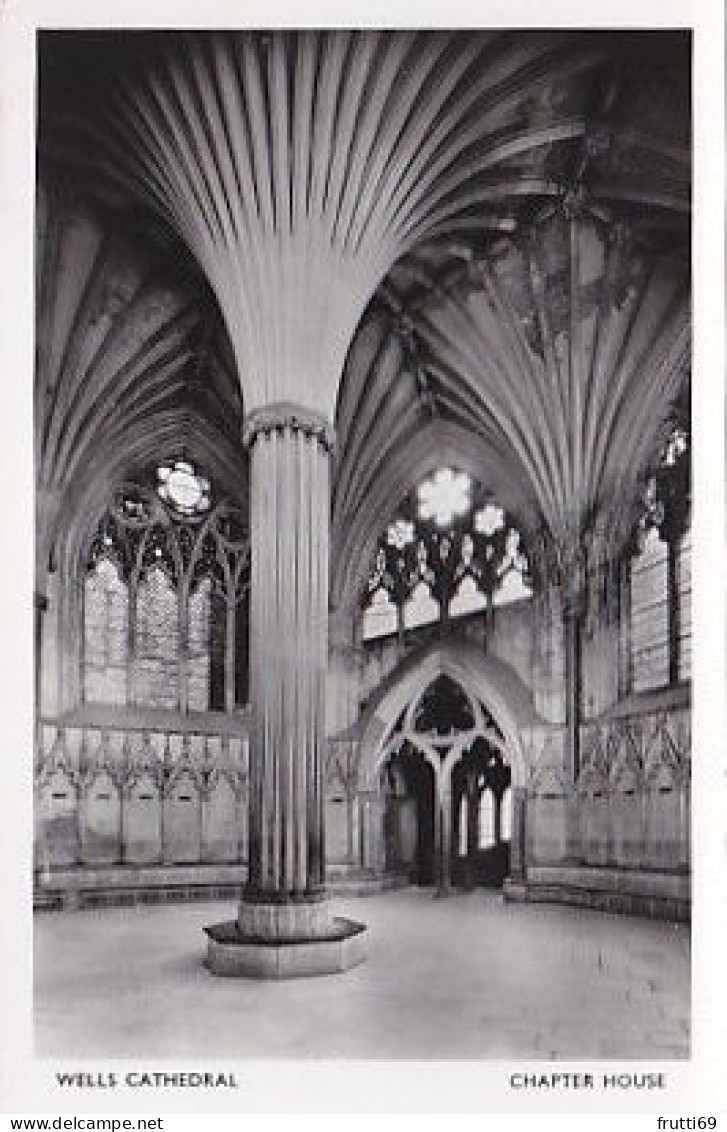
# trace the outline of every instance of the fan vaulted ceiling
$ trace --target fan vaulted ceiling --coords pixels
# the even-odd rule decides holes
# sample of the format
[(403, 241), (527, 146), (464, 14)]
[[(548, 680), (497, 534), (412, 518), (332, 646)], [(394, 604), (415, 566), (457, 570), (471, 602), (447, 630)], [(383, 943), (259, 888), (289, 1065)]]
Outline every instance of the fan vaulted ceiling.
[(177, 440), (245, 497), (245, 467), (238, 436), (242, 413), (268, 401), (292, 400), (335, 416), (338, 438), (333, 497), (334, 600), (359, 590), (382, 526), (414, 483), (443, 460), (470, 472), (533, 532), (544, 528), (563, 563), (587, 530), (617, 547), (628, 528), (637, 482), (660, 440), (671, 403), (689, 377), (690, 41), (678, 33), (481, 32), (49, 34), (40, 37), (37, 435), (43, 563), (66, 502), (92, 496), (139, 460), (169, 453)]

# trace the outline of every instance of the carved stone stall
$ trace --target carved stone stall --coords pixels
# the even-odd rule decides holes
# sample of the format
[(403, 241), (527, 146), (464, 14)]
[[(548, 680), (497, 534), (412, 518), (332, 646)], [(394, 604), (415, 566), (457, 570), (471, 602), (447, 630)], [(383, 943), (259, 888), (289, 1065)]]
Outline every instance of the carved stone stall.
[(164, 862), (168, 864), (185, 864), (199, 861), (201, 857), (201, 788), (197, 772), (187, 759), (175, 767), (165, 783), (162, 809)]
[(124, 786), (123, 829), (124, 859), (126, 863), (136, 865), (147, 865), (160, 863), (162, 859), (162, 794), (159, 769), (152, 764), (143, 762), (133, 768)]
[(40, 844), (37, 850), (37, 857), (44, 872), (52, 868), (76, 864), (79, 858), (79, 839), (77, 819), (78, 779), (74, 772), (60, 763), (41, 773), (37, 789), (40, 835)]
[(80, 828), (81, 855), (84, 865), (113, 865), (121, 861), (122, 843), (122, 807), (121, 792), (118, 781), (111, 768), (102, 765), (87, 774), (83, 785), (78, 819)]
[(556, 768), (541, 767), (535, 774), (528, 797), (526, 815), (527, 857), (522, 885), (505, 889), (510, 898), (557, 900), (613, 910), (677, 919), (688, 919), (690, 907), (689, 791), (691, 744), (687, 690), (683, 687), (652, 693), (643, 704), (625, 702), (600, 719), (584, 726), (582, 736), (583, 765), (576, 785), (568, 787)]
[(242, 793), (235, 776), (229, 770), (216, 768), (211, 770), (205, 766), (202, 797), (201, 836), (201, 860), (210, 863), (236, 861), (240, 859), (241, 845), (245, 844), (244, 832), (246, 828), (241, 819), (246, 815), (246, 795), (240, 805)]
[(196, 884), (201, 897), (244, 876), (247, 787), (247, 747), (241, 736), (229, 735), (224, 717), (207, 718), (208, 733), (153, 730), (154, 712), (146, 714), (150, 729), (132, 730), (111, 713), (109, 726), (41, 724), (36, 780), (37, 805), (34, 853), (38, 902), (72, 896), (74, 903), (115, 901), (121, 892), (126, 900), (136, 891), (140, 900), (187, 892)]

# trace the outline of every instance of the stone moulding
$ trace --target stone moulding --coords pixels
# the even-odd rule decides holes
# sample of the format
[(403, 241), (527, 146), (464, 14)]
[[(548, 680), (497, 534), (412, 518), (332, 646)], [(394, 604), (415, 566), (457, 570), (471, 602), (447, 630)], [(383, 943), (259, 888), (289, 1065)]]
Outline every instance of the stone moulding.
[(253, 410), (245, 419), (242, 436), (243, 444), (246, 448), (252, 447), (260, 433), (267, 435), (275, 431), (282, 432), (286, 430), (301, 432), (308, 437), (314, 437), (328, 453), (333, 453), (335, 445), (335, 432), (333, 426), (325, 415), (314, 410), (288, 402), (278, 402)]

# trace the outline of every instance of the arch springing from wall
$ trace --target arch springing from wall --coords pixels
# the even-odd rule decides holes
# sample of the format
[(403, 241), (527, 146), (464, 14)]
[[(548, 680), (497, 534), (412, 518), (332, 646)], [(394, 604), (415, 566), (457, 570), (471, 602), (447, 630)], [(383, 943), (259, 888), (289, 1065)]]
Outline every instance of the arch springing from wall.
[(465, 691), (473, 707), (476, 724), (484, 726), (485, 712), (499, 731), (501, 748), (512, 771), (513, 786), (524, 786), (527, 780), (527, 763), (522, 740), (522, 731), (538, 721), (531, 694), (511, 668), (493, 656), (483, 656), (479, 649), (462, 641), (442, 640), (410, 656), (404, 660), (383, 684), (367, 710), (360, 743), (359, 779), (363, 788), (375, 789), (379, 769), (386, 758), (403, 712), (414, 712), (423, 694), (439, 674), (446, 674)]

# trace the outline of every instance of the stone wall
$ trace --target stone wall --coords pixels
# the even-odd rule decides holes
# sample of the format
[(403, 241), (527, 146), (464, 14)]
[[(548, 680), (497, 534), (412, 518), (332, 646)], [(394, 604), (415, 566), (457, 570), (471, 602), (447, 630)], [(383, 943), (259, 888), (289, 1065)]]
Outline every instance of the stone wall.
[[(484, 615), (478, 613), (465, 616), (451, 623), (447, 635), (473, 645), (510, 666), (528, 689), (535, 690), (539, 671), (536, 665), (535, 648), (538, 635), (534, 631), (535, 606), (530, 598), (497, 608), (493, 624), (485, 628)], [(439, 626), (429, 626), (413, 631), (402, 641), (393, 636), (366, 643), (362, 650), (359, 697), (363, 705), (405, 657), (428, 640), (434, 641), (439, 637)], [(562, 719), (562, 689), (560, 694), (561, 706), (555, 705), (555, 720)], [(562, 658), (560, 664), (556, 663), (562, 686)], [(557, 651), (558, 646), (556, 633), (556, 644), (551, 646)]]
[(582, 728), (582, 766), (576, 786), (566, 784), (562, 760), (562, 736), (555, 730), (532, 736), (532, 743), (539, 751), (533, 761), (526, 806), (526, 856), (528, 865), (571, 865), (645, 871), (688, 872), (690, 864), (690, 805), (691, 715), (684, 688), (681, 693), (667, 692), (650, 696), (644, 706), (632, 701)]
[[(568, 783), (562, 715), (562, 642), (547, 608), (526, 600), (500, 609), (486, 639), (487, 655), (506, 661), (532, 693), (539, 720), (520, 735), (529, 775), (514, 836), (521, 840), (524, 871), (559, 867), (687, 874), (690, 860), (689, 821), (690, 712), (687, 686), (604, 706), (614, 690), (612, 677), (604, 684), (602, 668), (614, 672), (618, 641), (608, 624), (584, 640), (585, 715), (579, 780), (574, 786)], [(35, 865), (39, 876), (75, 869), (173, 867), (244, 864), (247, 847), (247, 804), (248, 714), (198, 713), (186, 717), (170, 712), (98, 706), (38, 725), (35, 784)], [(424, 628), (404, 643), (393, 637), (360, 648), (345, 638), (331, 644), (327, 682), (328, 741), (323, 772), (327, 871), (332, 878), (343, 873), (382, 875), (387, 868), (384, 800), (358, 775), (361, 709), (387, 676), (433, 631)], [(450, 636), (485, 652), (485, 619), (473, 615), (453, 625)], [(411, 814), (401, 813), (402, 846), (411, 842)]]
[(35, 817), (34, 864), (41, 876), (68, 867), (172, 865), (243, 862), (246, 852), (247, 806), (247, 743), (246, 736), (222, 732), (129, 727), (69, 726), (47, 723), (39, 726), (35, 782)]

